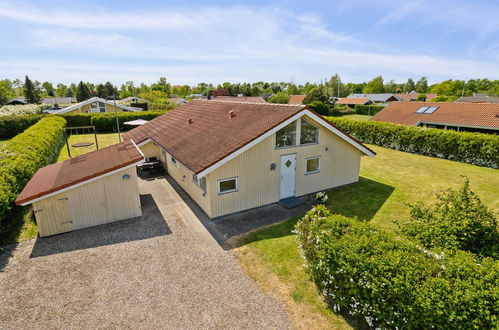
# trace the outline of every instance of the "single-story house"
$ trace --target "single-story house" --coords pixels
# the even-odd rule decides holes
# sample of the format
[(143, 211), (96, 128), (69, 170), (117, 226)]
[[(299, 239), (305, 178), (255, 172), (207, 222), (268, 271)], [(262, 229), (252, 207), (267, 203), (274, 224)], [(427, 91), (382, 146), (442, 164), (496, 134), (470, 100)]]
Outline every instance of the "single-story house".
[(133, 140), (147, 158), (155, 157), (162, 162), (167, 172), (190, 196), (211, 219), (228, 214), (278, 202), (285, 199), (306, 195), (357, 182), (359, 177), (361, 155), (375, 156), (374, 152), (304, 105), (299, 105), (198, 100), (194, 100), (124, 134), (124, 140)]
[(306, 96), (307, 95), (290, 95), (290, 97), (288, 103), (289, 104), (303, 104), (303, 101)]
[(410, 101), (417, 101), (417, 97), (421, 94), (425, 94), (426, 98), (425, 101), (430, 101), (438, 96), (437, 94), (422, 93), (412, 92), (410, 93), (403, 93), (395, 94), (395, 96), (396, 96), (403, 101), (409, 102)]
[(32, 205), (38, 227), (39, 235), (43, 237), (120, 220), (141, 216), (142, 215), (136, 170), (136, 166), (144, 161), (144, 156), (132, 141), (126, 141), (121, 143), (101, 149), (39, 169), (28, 183), (16, 200), (17, 205)]
[(142, 111), (143, 109), (135, 107), (126, 106), (117, 102), (106, 100), (102, 98), (96, 97), (92, 97), (92, 98), (52, 112), (50, 112), (55, 114), (74, 113), (82, 113), (105, 112), (115, 112), (115, 108), (119, 112), (133, 112)]
[(263, 103), (267, 103), (263, 97), (259, 96), (213, 96), (212, 95), (211, 100), (224, 101), (233, 101), (244, 102)]
[(356, 104), (357, 105), (368, 105), (373, 103), (370, 99), (366, 98), (341, 98), (336, 101), (336, 104), (341, 105), (347, 105), (352, 108), (354, 108)]
[(76, 102), (76, 98), (72, 97), (49, 97), (47, 98), (42, 98), (41, 101), (42, 104), (58, 105), (65, 104), (71, 104), (74, 102)]
[(465, 102), (470, 103), (494, 103), (498, 104), (499, 102), (499, 97), (494, 97), (483, 95), (474, 95), (476, 96), (471, 96), (461, 97), (455, 102), (461, 103)]
[(349, 98), (366, 98), (370, 100), (375, 103), (385, 103), (389, 102), (402, 101), (402, 99), (401, 99), (394, 94), (390, 93), (380, 93), (376, 94), (351, 94), (346, 97)]
[(176, 104), (178, 105), (188, 103), (184, 98), (180, 98), (176, 97), (178, 98), (171, 98), (169, 99), (170, 103)]
[(23, 105), (27, 104), (26, 100), (24, 96), (19, 96), (19, 97), (12, 99), (5, 103), (5, 105)]
[(371, 120), (376, 121), (388, 122), (397, 124), (419, 126), (434, 128), (452, 129), (460, 131), (472, 131), (490, 133), (499, 133), (499, 104), (473, 103), (426, 102), (393, 102), (375, 115)]

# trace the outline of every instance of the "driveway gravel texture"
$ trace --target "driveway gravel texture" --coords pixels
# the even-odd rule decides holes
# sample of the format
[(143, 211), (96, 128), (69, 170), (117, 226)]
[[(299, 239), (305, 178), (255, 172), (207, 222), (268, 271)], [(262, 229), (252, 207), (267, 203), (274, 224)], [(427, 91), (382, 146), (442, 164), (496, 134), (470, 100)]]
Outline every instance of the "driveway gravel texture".
[(51, 328), (152, 328), (175, 329), (286, 329), (291, 327), (284, 308), (271, 296), (264, 294), (252, 279), (245, 274), (232, 253), (219, 248), (208, 247), (198, 240), (174, 208), (157, 207), (158, 196), (142, 195), (143, 217), (131, 219), (45, 238), (34, 239), (8, 248), (0, 257), (0, 329)]

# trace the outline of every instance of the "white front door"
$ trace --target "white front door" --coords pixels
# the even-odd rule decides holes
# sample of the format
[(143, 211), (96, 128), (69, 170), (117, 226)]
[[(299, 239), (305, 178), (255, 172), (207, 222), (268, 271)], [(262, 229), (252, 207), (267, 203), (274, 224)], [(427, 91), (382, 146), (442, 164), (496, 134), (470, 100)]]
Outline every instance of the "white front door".
[(296, 154), (290, 154), (286, 155), (281, 155), (280, 164), (280, 199), (282, 199), (295, 196), (296, 167)]

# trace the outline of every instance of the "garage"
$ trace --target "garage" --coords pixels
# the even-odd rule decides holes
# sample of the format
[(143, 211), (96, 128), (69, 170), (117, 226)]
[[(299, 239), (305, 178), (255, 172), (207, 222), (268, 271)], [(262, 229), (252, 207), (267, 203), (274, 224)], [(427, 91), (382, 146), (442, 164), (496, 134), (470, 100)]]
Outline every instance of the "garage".
[(40, 237), (48, 236), (135, 217), (142, 216), (136, 170), (136, 166), (144, 161), (144, 157), (133, 141), (127, 141), (39, 169), (23, 190), (16, 200), (17, 205), (32, 205)]

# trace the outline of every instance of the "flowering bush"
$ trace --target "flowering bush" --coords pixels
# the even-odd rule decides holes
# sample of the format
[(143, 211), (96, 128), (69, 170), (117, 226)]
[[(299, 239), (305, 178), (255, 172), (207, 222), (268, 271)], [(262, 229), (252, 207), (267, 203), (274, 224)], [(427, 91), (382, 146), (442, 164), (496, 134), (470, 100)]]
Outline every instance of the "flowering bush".
[(322, 205), (326, 204), (327, 200), (328, 200), (328, 196), (326, 192), (318, 192), (315, 197), (317, 205), (318, 204), (322, 204)]
[(6, 105), (1, 107), (0, 110), (0, 116), (22, 115), (41, 114), (42, 111), (51, 107), (51, 105), (45, 105), (47, 104), (42, 105), (34, 104), (28, 104), (24, 105)]
[(441, 328), (497, 328), (497, 305), (499, 301), (499, 263), (491, 258), (479, 258), (474, 254), (457, 250), (452, 252), (438, 252), (426, 250), (405, 238), (383, 230), (377, 226), (338, 215), (333, 215), (323, 206), (316, 206), (297, 223), (296, 232), (301, 251), (306, 261), (308, 271), (323, 295), (335, 311), (346, 312), (372, 327), (381, 328), (404, 328), (421, 329), (430, 327)]

